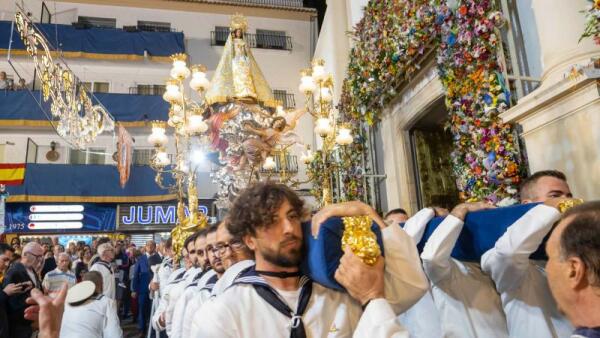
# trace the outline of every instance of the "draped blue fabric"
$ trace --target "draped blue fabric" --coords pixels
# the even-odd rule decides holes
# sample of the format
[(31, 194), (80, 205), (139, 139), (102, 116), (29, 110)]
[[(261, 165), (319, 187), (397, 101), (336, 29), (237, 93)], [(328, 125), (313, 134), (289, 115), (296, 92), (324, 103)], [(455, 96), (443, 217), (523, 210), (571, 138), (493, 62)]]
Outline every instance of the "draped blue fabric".
[[(522, 204), (500, 208), (484, 210), (467, 214), (463, 228), (451, 255), (453, 258), (464, 261), (474, 261), (479, 262), (482, 255), (494, 246), (497, 240), (505, 233), (507, 228), (537, 204)], [(422, 239), (417, 246), (420, 253), (423, 249), (426, 242), (443, 220), (443, 217), (437, 217), (430, 221), (427, 226)], [(531, 257), (535, 259), (541, 259), (545, 258), (544, 246), (545, 240), (540, 247)]]
[[(474, 212), (467, 215), (463, 229), (452, 253), (452, 257), (465, 261), (480, 261), (481, 255), (494, 246), (499, 237), (503, 235), (507, 228), (537, 204), (526, 204)], [(331, 218), (322, 225), (317, 239), (312, 238), (310, 223), (303, 223), (303, 229), (306, 253), (303, 265), (304, 273), (319, 283), (327, 287), (339, 290), (344, 290), (335, 280), (334, 275), (342, 255), (341, 240), (344, 227), (341, 218)], [(427, 240), (442, 221), (443, 217), (437, 217), (430, 221), (427, 226), (422, 240), (417, 246), (420, 253)], [(545, 241), (531, 257), (535, 259), (545, 259), (544, 249)], [(381, 233), (375, 222), (372, 227), (377, 236), (381, 248), (383, 248)]]
[[(7, 187), (10, 196), (25, 195), (31, 198), (38, 196), (76, 196), (84, 198), (95, 197), (99, 199), (118, 196), (129, 197), (133, 200), (137, 197), (166, 195), (170, 192), (159, 188), (154, 181), (155, 172), (149, 166), (132, 166), (129, 180), (123, 189), (119, 184), (119, 176), (116, 166), (108, 165), (73, 165), (51, 164), (38, 164), (28, 163), (26, 167), (24, 184), (19, 186), (11, 186)], [(169, 180), (165, 179), (165, 184), (170, 184)]]
[[(341, 241), (344, 229), (343, 220), (337, 216), (329, 219), (321, 225), (317, 239), (312, 236), (310, 222), (303, 224), (303, 231), (306, 255), (302, 267), (305, 274), (315, 281), (329, 288), (343, 291), (343, 287), (335, 280), (334, 275), (339, 265), (339, 261), (343, 255), (343, 250), (341, 246)], [(376, 235), (380, 248), (383, 248), (383, 244), (381, 232), (377, 224), (373, 223), (371, 228)]]
[[(161, 96), (153, 95), (139, 95), (107, 93), (95, 93), (93, 99), (94, 103), (100, 103), (109, 111), (116, 121), (123, 122), (133, 122), (159, 120), (164, 121), (168, 120), (169, 103), (163, 100)], [(0, 120), (30, 120), (47, 121), (50, 114), (49, 102), (43, 102), (39, 91), (0, 91)]]
[[(92, 28), (86, 29), (78, 29), (71, 25), (53, 24), (35, 24), (54, 48), (66, 52), (81, 52), (95, 54), (111, 54), (144, 56), (145, 50), (151, 56), (158, 56), (167, 57), (173, 54), (185, 52), (184, 39), (184, 34), (180, 32), (127, 32), (121, 29)], [(11, 21), (0, 21), (0, 49), (8, 50), (11, 33)], [(14, 29), (12, 50), (25, 50), (24, 46), (15, 27)]]

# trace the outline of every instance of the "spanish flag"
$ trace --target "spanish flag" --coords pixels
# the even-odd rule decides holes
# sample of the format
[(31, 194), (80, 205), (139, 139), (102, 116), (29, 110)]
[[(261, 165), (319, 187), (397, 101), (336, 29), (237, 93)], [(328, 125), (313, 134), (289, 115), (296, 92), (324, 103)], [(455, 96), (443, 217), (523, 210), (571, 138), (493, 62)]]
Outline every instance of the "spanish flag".
[(19, 185), (23, 184), (25, 173), (25, 163), (3, 163), (5, 164), (0, 163), (0, 184), (11, 185)]

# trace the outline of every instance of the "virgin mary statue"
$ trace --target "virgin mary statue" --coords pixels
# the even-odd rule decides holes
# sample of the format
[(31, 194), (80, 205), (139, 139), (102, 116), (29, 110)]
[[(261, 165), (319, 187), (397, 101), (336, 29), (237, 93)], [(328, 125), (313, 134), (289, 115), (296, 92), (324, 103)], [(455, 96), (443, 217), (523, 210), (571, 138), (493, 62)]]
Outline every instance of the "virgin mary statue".
[(205, 97), (208, 104), (238, 101), (254, 103), (259, 103), (264, 106), (271, 107), (275, 107), (276, 105), (272, 92), (252, 54), (250, 49), (245, 40), (244, 35), (247, 28), (247, 22), (244, 16), (237, 14), (231, 17), (230, 33), (224, 47), (223, 53)]

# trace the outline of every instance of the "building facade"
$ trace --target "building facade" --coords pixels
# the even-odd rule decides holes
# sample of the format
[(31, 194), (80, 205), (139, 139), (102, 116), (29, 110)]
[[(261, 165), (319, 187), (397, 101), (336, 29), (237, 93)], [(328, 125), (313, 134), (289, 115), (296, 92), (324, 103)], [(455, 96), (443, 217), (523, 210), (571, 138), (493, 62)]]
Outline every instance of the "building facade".
[[(588, 1), (528, 0), (524, 1), (497, 1), (498, 9), (502, 11), (507, 22), (501, 29), (502, 49), (498, 56), (511, 94), (511, 107), (500, 116), (504, 121), (515, 124), (520, 142), (520, 150), (526, 157), (526, 170), (531, 173), (539, 170), (556, 169), (565, 172), (575, 196), (588, 200), (598, 199), (600, 164), (600, 94), (599, 69), (600, 47), (591, 39), (579, 40), (585, 25), (584, 13), (588, 6)], [(420, 70), (398, 88), (396, 97), (384, 108), (382, 121), (374, 128), (376, 140), (372, 149), (377, 155), (373, 165), (378, 172), (386, 174), (380, 185), (373, 181), (381, 197), (380, 208), (384, 210), (401, 207), (413, 212), (426, 205), (440, 205), (449, 206), (459, 201), (449, 159), (452, 148), (452, 137), (443, 129), (448, 115), (444, 102), (445, 92), (438, 76), (435, 53), (426, 53), (416, 61)], [(367, 1), (329, 1), (315, 55), (326, 60), (337, 83), (341, 84), (345, 76), (352, 41), (344, 33), (362, 18), (361, 8)]]

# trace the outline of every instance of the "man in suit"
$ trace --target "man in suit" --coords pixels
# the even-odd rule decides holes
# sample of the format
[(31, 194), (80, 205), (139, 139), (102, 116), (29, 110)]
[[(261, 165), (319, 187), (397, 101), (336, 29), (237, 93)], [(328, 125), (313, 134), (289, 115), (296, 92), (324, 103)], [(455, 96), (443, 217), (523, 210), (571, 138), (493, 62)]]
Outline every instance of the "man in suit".
[(43, 249), (40, 244), (34, 242), (30, 242), (23, 248), (21, 261), (13, 264), (6, 273), (2, 286), (3, 288), (11, 284), (16, 284), (21, 286), (23, 292), (9, 296), (7, 303), (7, 308), (8, 320), (10, 324), (10, 332), (9, 336), (15, 338), (30, 338), (33, 332), (31, 325), (32, 322), (24, 318), (24, 311), (27, 306), (26, 300), (30, 295), (31, 288), (41, 289), (41, 282), (37, 274), (42, 270), (43, 258)]
[(150, 267), (161, 263), (161, 259), (156, 250), (156, 243), (150, 239), (146, 244), (146, 253), (139, 257), (133, 274), (132, 293), (132, 297), (138, 296), (138, 327), (140, 330), (141, 335), (144, 335), (148, 327), (151, 309), (151, 304), (149, 296), (149, 285), (153, 277), (153, 273)]

